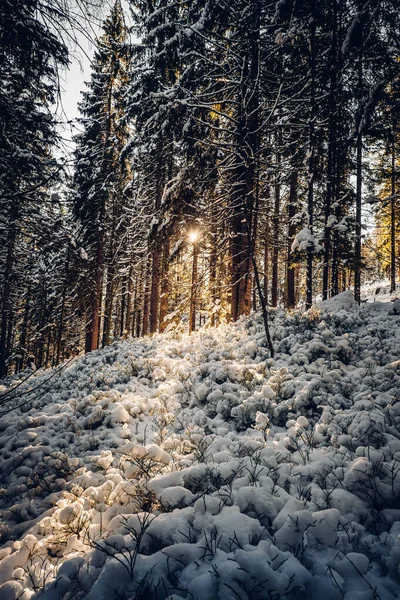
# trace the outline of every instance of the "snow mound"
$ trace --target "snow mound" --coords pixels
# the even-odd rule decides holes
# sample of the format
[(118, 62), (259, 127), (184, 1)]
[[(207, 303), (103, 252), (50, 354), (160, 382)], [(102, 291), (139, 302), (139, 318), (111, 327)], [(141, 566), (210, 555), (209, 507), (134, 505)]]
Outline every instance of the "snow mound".
[(317, 308), (326, 311), (340, 311), (338, 310), (352, 311), (357, 310), (359, 307), (356, 301), (355, 302), (353, 291), (347, 290), (331, 298), (320, 302), (316, 304)]
[(294, 600), (400, 598), (400, 317), (393, 302), (356, 305), (352, 294), (347, 292), (320, 304), (318, 311), (298, 312), (271, 311), (271, 331), (276, 353), (272, 360), (266, 347), (262, 321), (258, 314), (218, 329), (203, 329), (190, 336), (169, 334), (119, 342), (72, 362), (47, 386), (48, 372), (38, 372), (18, 388), (0, 422), (0, 600), (130, 600), (137, 598), (152, 600), (260, 600), (279, 598)]

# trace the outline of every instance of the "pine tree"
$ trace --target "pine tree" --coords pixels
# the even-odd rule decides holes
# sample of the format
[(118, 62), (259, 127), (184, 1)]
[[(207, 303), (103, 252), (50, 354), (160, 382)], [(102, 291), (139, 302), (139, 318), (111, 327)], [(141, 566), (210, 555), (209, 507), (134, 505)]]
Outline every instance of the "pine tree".
[[(88, 257), (86, 273), (88, 284), (85, 289), (88, 320), (86, 327), (86, 350), (94, 350), (100, 346), (100, 315), (102, 304), (105, 308), (105, 317), (103, 325), (103, 341), (106, 345), (110, 339), (112, 310), (114, 299), (116, 270), (123, 237), (127, 228), (126, 195), (126, 186), (129, 179), (129, 168), (121, 155), (127, 140), (127, 129), (122, 118), (120, 92), (125, 82), (127, 63), (127, 30), (120, 1), (117, 1), (103, 27), (104, 34), (99, 38), (92, 66), (92, 75), (88, 91), (84, 93), (81, 105), (83, 131), (77, 138), (74, 185), (75, 191), (75, 213), (81, 225), (81, 242)], [(102, 291), (106, 283), (105, 299)]]
[(0, 229), (0, 292), (1, 314), (0, 349), (0, 378), (7, 373), (7, 362), (12, 353), (18, 296), (26, 286), (24, 279), (29, 260), (25, 246), (31, 247), (35, 238), (35, 223), (40, 214), (39, 205), (47, 200), (47, 188), (57, 180), (62, 167), (52, 156), (51, 151), (57, 137), (51, 108), (58, 90), (57, 67), (68, 63), (66, 46), (43, 24), (37, 12), (37, 2), (33, 0), (23, 2), (18, 0), (12, 3), (3, 2), (0, 7), (0, 76), (2, 83), (0, 90), (0, 111), (2, 118), (0, 133), (0, 209), (2, 217)]
[(356, 158), (356, 187), (355, 220), (354, 275), (354, 293), (356, 300), (360, 303), (362, 258), (362, 223), (363, 165), (364, 138), (373, 119), (383, 90), (394, 80), (399, 69), (397, 57), (393, 53), (392, 48), (398, 41), (398, 12), (393, 2), (372, 3), (368, 1), (355, 3), (355, 10), (352, 16), (342, 48), (344, 56), (356, 66), (352, 69), (348, 63), (348, 68), (356, 87), (355, 99), (357, 108), (354, 114), (353, 123), (353, 135)]

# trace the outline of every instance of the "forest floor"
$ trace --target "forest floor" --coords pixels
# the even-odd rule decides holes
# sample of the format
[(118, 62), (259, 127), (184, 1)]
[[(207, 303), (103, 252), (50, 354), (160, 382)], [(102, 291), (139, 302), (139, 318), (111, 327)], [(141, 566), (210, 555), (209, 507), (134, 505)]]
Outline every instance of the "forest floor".
[(68, 363), (62, 370), (37, 372), (11, 394), (3, 387), (0, 426), (0, 560), (0, 600), (80, 600), (186, 599), (195, 600), (302, 600), (392, 600), (400, 595), (400, 302), (392, 301), (386, 285), (375, 295), (376, 285), (363, 291), (368, 302), (358, 307), (349, 291), (306, 312), (276, 310), (271, 313), (271, 326), (276, 356), (270, 359), (260, 317), (256, 315), (217, 329), (204, 328), (192, 335), (167, 334), (119, 342)]

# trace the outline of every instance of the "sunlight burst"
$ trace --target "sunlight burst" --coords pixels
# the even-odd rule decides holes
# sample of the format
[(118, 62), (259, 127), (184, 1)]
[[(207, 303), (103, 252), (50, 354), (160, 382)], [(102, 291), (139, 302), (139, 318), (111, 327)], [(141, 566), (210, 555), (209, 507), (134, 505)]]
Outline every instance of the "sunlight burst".
[(197, 231), (191, 231), (189, 234), (189, 240), (191, 243), (195, 243), (197, 241), (199, 236), (199, 232)]

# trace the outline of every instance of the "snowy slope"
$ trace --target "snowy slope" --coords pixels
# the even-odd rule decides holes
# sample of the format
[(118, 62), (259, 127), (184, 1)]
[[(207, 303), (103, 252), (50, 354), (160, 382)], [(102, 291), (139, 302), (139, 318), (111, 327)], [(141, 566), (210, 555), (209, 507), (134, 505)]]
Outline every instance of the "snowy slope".
[(380, 280), (382, 281), (373, 282), (363, 285), (361, 291), (361, 296), (363, 301), (373, 302), (374, 301), (385, 302), (389, 302), (394, 300), (400, 298), (400, 283), (396, 283), (396, 288), (394, 292), (390, 292), (390, 282), (387, 280)]
[(370, 303), (358, 308), (348, 293), (304, 314), (278, 311), (271, 316), (276, 358), (269, 359), (260, 318), (253, 317), (216, 330), (202, 330), (190, 336), (163, 335), (117, 343), (72, 362), (50, 380), (51, 372), (38, 373), (18, 388), (20, 407), (0, 419), (1, 535), (0, 560), (0, 600), (145, 599), (232, 599), (389, 600), (400, 596), (400, 315), (396, 303)]

